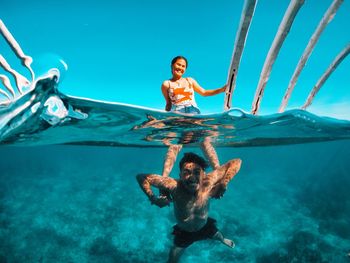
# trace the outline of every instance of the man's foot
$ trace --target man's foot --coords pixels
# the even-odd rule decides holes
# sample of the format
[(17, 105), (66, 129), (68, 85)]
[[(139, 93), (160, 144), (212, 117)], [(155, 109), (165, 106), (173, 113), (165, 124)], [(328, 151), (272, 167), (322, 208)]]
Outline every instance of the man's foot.
[(223, 242), (224, 244), (231, 248), (234, 248), (235, 246), (235, 244), (232, 240), (225, 238), (224, 237)]

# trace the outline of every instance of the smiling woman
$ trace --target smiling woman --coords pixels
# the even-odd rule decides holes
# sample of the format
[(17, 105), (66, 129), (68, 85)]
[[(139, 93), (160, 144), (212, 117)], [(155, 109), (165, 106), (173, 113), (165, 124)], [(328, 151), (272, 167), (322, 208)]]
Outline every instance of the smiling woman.
[(205, 90), (199, 85), (195, 79), (189, 77), (183, 78), (183, 76), (188, 66), (188, 62), (186, 58), (182, 56), (177, 56), (172, 60), (171, 65), (172, 78), (163, 82), (161, 87), (163, 95), (166, 101), (165, 111), (173, 111), (183, 113), (200, 114), (200, 111), (196, 104), (194, 96), (194, 92), (196, 92), (203, 96), (212, 96), (224, 92), (226, 88), (226, 85), (220, 88), (211, 90)]

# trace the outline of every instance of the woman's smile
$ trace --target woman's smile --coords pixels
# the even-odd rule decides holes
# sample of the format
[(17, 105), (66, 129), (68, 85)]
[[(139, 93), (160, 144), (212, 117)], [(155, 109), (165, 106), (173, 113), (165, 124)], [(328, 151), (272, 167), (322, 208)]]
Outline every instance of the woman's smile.
[(180, 76), (182, 76), (184, 73), (186, 69), (186, 65), (187, 67), (186, 61), (182, 59), (178, 59), (173, 65), (172, 68), (173, 66), (173, 75)]

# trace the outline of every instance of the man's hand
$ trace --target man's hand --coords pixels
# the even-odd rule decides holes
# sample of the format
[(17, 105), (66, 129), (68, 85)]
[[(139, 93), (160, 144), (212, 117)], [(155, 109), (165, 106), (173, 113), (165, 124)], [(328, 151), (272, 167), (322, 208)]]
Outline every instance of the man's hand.
[(225, 187), (227, 186), (222, 183), (218, 182), (218, 183), (214, 185), (212, 189), (211, 188), (210, 196), (214, 198), (219, 199), (223, 196), (227, 188)]
[(171, 205), (170, 204), (170, 202), (166, 196), (161, 196), (157, 197), (153, 195), (150, 199), (152, 204), (156, 205), (161, 208), (167, 206)]

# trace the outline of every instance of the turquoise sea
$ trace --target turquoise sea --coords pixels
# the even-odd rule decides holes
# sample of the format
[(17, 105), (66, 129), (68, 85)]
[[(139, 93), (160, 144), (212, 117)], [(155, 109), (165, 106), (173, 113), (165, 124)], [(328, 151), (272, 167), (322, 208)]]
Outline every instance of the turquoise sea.
[[(163, 208), (152, 206), (137, 184), (135, 176), (140, 173), (161, 173), (167, 144), (185, 143), (170, 176), (177, 178), (179, 174), (178, 164), (184, 153), (191, 151), (203, 156), (198, 144), (209, 136), (216, 148), (221, 165), (232, 158), (242, 158), (241, 170), (230, 183), (223, 199), (212, 199), (209, 215), (217, 220), (218, 228), (237, 245), (232, 250), (212, 240), (198, 242), (187, 248), (180, 262), (208, 262), (309, 263), (350, 263), (350, 59), (345, 59), (324, 84), (307, 112), (300, 109), (310, 91), (336, 56), (349, 42), (350, 1), (344, 1), (322, 34), (296, 86), (289, 105), (284, 113), (276, 113), (293, 71), (319, 21), (333, 1), (304, 1), (276, 61), (267, 86), (259, 115), (249, 115), (252, 100), (266, 56), (290, 1), (258, 1), (242, 58), (233, 100), (234, 109), (223, 113), (223, 95), (195, 98), (204, 115), (187, 116), (163, 112), (164, 100), (160, 91), (161, 82), (170, 76), (169, 63), (174, 56), (183, 55), (190, 60), (186, 76), (194, 77), (206, 89), (217, 88), (226, 82), (235, 37), (244, 1), (223, 0), (219, 3), (203, 0), (155, 1), (130, 0), (72, 1), (32, 1), (14, 0), (0, 3), (0, 17), (26, 53), (32, 57), (37, 80), (21, 97), (17, 91), (11, 104), (1, 104), (8, 98), (0, 93), (0, 263), (58, 263), (166, 262), (172, 242), (172, 227), (175, 223), (172, 206)], [(24, 68), (4, 39), (0, 37), (0, 53), (13, 68), (28, 78), (30, 73)], [(9, 77), (14, 88), (16, 83), (11, 75), (0, 67), (0, 73)], [(54, 67), (61, 72), (59, 81), (57, 71), (47, 74)]]
[[(161, 209), (151, 205), (139, 188), (135, 179), (136, 174), (142, 172), (161, 173), (162, 157), (166, 152), (166, 148), (125, 148), (74, 146), (2, 147), (0, 149), (0, 188), (0, 262), (165, 262), (172, 241), (171, 228), (175, 223), (171, 207)], [(349, 216), (350, 212), (349, 193), (350, 182), (349, 171), (350, 141), (343, 141), (267, 147), (235, 148), (218, 148), (218, 154), (221, 162), (238, 157), (243, 160), (242, 169), (230, 184), (223, 199), (212, 201), (210, 215), (217, 219), (219, 228), (237, 244), (233, 251), (213, 241), (199, 242), (188, 248), (183, 257), (184, 262), (348, 262), (350, 227)], [(182, 152), (192, 151), (202, 154), (197, 148), (184, 148)], [(172, 175), (178, 177), (177, 164)]]

